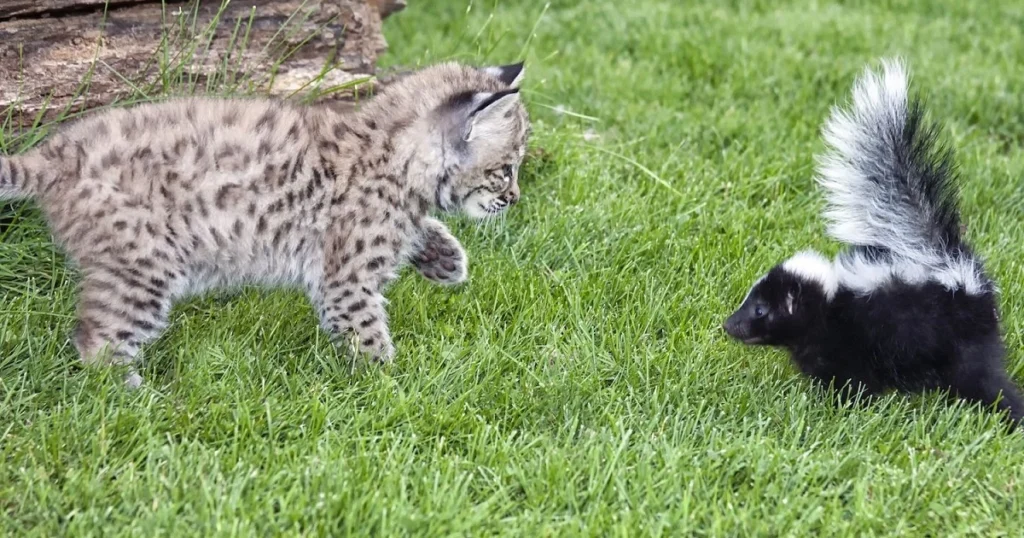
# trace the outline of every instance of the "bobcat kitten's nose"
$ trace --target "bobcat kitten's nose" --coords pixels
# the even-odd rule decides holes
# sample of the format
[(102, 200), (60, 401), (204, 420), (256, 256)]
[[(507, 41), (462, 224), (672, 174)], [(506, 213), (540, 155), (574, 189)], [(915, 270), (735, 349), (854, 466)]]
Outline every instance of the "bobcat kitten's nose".
[(510, 205), (513, 205), (518, 202), (519, 198), (520, 198), (518, 188), (512, 188), (502, 194), (501, 199), (506, 202)]

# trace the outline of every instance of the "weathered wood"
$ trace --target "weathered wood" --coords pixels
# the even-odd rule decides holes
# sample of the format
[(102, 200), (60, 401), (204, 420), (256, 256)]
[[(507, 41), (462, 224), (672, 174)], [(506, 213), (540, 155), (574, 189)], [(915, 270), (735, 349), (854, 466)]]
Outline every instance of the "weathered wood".
[(53, 119), (64, 109), (77, 110), (102, 105), (133, 94), (151, 98), (169, 92), (214, 91), (260, 91), (282, 96), (317, 89), (321, 91), (361, 79), (374, 72), (378, 55), (388, 47), (381, 33), (381, 17), (405, 6), (404, 0), (197, 0), (186, 2), (151, 0), (115, 0), (108, 4), (100, 0), (0, 0), (0, 111), (12, 107), (15, 126), (28, 126), (38, 117)]
[(407, 0), (374, 0), (378, 11), (383, 19), (394, 13), (403, 10), (407, 5)]
[[(115, 8), (133, 4), (153, 3), (153, 0), (2, 0), (0, 4), (0, 20), (6, 20), (11, 18), (50, 15), (59, 15), (90, 8), (96, 10), (101, 9), (105, 6), (110, 6)], [(383, 19), (407, 6), (407, 0), (371, 0)]]

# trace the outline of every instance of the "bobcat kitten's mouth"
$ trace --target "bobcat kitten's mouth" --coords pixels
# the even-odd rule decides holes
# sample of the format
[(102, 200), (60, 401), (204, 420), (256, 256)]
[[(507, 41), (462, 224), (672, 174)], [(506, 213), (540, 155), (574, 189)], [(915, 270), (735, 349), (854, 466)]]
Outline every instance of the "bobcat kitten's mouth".
[(472, 196), (461, 204), (463, 212), (472, 219), (485, 219), (502, 213), (511, 205), (506, 201), (499, 198), (491, 198), (483, 196)]
[(506, 202), (501, 200), (496, 200), (487, 205), (481, 204), (481, 208), (488, 214), (497, 214), (503, 212), (510, 205)]

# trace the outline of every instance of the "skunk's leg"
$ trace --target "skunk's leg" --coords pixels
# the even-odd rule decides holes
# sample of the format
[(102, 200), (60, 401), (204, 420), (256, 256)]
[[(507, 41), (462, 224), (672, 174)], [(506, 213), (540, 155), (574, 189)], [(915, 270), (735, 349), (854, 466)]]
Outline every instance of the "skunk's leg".
[(951, 384), (956, 395), (965, 400), (980, 403), (989, 409), (995, 404), (997, 411), (1006, 411), (1010, 419), (1019, 425), (1024, 417), (1024, 401), (1014, 383), (1002, 372), (981, 372), (976, 376), (961, 375)]
[[(883, 390), (861, 379), (850, 379), (842, 380), (837, 377), (831, 380), (833, 392), (838, 404), (845, 404), (859, 401), (864, 404), (869, 404), (883, 394)], [(825, 381), (821, 381), (824, 385)]]
[(967, 346), (961, 349), (960, 364), (955, 368), (954, 377), (948, 381), (956, 396), (968, 401), (980, 403), (989, 408), (994, 405), (998, 411), (1006, 411), (1010, 419), (1017, 425), (1024, 425), (1024, 401), (1016, 385), (1008, 376), (1002, 363), (1002, 352), (999, 346)]
[(827, 365), (819, 365), (811, 371), (804, 371), (823, 388), (827, 389), (831, 388), (833, 394), (837, 399), (837, 403), (844, 404), (855, 401), (859, 399), (862, 403), (869, 403), (884, 393), (885, 387), (865, 373), (842, 365), (831, 364)]

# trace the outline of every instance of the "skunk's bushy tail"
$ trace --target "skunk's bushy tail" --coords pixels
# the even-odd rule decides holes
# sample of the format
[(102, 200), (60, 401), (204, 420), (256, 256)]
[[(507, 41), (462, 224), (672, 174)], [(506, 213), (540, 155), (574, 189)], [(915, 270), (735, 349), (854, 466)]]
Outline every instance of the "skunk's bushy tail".
[(835, 107), (823, 130), (830, 151), (820, 158), (818, 183), (825, 188), (828, 205), (825, 216), (829, 223), (829, 233), (838, 240), (851, 245), (881, 248), (914, 265), (932, 267), (944, 265), (943, 261), (960, 257), (961, 243), (955, 172), (951, 153), (936, 142), (936, 128), (925, 121), (920, 100), (908, 98), (908, 72), (901, 60), (885, 60), (880, 74), (867, 69), (853, 86), (853, 103), (849, 110)]

